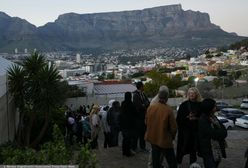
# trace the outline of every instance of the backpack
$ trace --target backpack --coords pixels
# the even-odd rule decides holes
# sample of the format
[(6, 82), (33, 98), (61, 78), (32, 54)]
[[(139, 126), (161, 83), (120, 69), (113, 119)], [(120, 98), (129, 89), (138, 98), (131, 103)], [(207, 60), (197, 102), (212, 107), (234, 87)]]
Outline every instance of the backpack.
[(84, 137), (90, 138), (91, 136), (91, 129), (89, 119), (88, 117), (86, 118), (82, 121), (82, 128)]

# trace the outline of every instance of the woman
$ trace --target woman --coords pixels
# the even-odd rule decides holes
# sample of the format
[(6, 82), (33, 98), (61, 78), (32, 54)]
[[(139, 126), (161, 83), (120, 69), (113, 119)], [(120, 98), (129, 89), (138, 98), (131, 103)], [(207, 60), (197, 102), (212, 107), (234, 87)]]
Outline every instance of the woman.
[(190, 154), (190, 164), (193, 164), (197, 159), (197, 155), (196, 155), (198, 143), (197, 140), (198, 119), (200, 116), (200, 108), (201, 96), (197, 88), (193, 87), (189, 89), (187, 93), (187, 100), (182, 103), (179, 107), (177, 114), (177, 119), (176, 117), (178, 127), (177, 148), (177, 161), (179, 165), (182, 163), (183, 157), (184, 155), (189, 154)]
[(98, 141), (97, 143), (98, 137), (98, 136), (100, 129), (100, 118), (98, 114), (100, 110), (100, 107), (98, 105), (94, 105), (92, 108), (92, 109), (90, 113), (90, 117), (91, 133), (91, 148), (94, 149), (98, 147)]
[(107, 120), (108, 124), (110, 127), (110, 134), (111, 138), (110, 136), (111, 145), (110, 145), (111, 147), (118, 146), (118, 140), (120, 129), (120, 123), (119, 119), (120, 115), (120, 105), (119, 101), (115, 101), (112, 103), (112, 107), (108, 110), (107, 115)]
[(225, 139), (227, 135), (227, 131), (223, 125), (217, 118), (214, 114), (216, 111), (216, 102), (212, 99), (204, 99), (201, 105), (202, 114), (199, 120), (198, 128), (199, 130), (198, 135), (199, 133), (199, 139), (200, 151), (203, 158), (204, 166), (206, 168), (217, 168), (220, 162), (222, 157), (226, 158), (225, 145)]

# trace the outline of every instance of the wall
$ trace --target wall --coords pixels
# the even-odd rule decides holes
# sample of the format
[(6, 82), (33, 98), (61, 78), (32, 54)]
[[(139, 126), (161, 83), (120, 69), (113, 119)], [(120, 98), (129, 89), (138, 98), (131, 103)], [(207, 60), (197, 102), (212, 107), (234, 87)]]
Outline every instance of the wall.
[[(12, 100), (9, 95), (8, 97), (5, 93), (4, 95), (0, 97), (0, 135), (0, 144), (4, 143), (5, 142), (14, 140), (14, 136), (16, 131), (17, 120), (18, 116), (16, 115), (14, 103), (13, 98)], [(10, 103), (7, 103), (8, 102)]]
[[(92, 103), (100, 105), (108, 105), (109, 100), (114, 99), (120, 101), (118, 102), (122, 102), (124, 99), (124, 97), (119, 97), (121, 96), (115, 97), (111, 95), (104, 95), (102, 96), (91, 96), (85, 97), (69, 98), (67, 99), (65, 104), (70, 107), (71, 104), (73, 104), (73, 107), (77, 109), (81, 105), (91, 105)], [(176, 106), (180, 104), (184, 99), (185, 98), (171, 98), (168, 100), (168, 104), (172, 106)]]
[(6, 75), (0, 75), (0, 97), (2, 97), (6, 92)]

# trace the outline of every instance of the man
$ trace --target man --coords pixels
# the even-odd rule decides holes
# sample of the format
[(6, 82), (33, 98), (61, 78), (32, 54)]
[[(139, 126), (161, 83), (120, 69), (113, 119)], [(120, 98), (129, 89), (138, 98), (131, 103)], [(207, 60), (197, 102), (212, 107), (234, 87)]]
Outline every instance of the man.
[(137, 82), (136, 85), (137, 90), (133, 92), (133, 102), (135, 107), (136, 107), (138, 114), (137, 128), (136, 139), (136, 143), (133, 144), (136, 144), (132, 147), (135, 151), (136, 150), (138, 141), (139, 141), (139, 145), (140, 147), (143, 151), (147, 151), (145, 142), (144, 137), (146, 129), (145, 122), (145, 117), (146, 111), (150, 103), (147, 97), (144, 93), (144, 86), (142, 82), (140, 81), (141, 82)]
[(164, 90), (160, 90), (158, 95), (159, 101), (152, 104), (148, 107), (145, 122), (146, 120), (147, 128), (145, 138), (147, 141), (151, 143), (152, 149), (152, 162), (153, 168), (160, 168), (162, 167), (161, 163), (161, 159), (164, 155), (170, 168), (177, 168), (177, 163), (173, 145), (173, 141), (175, 138), (177, 130), (177, 125), (175, 117), (173, 111), (170, 106), (166, 104), (168, 99), (168, 95), (169, 95), (168, 89)]

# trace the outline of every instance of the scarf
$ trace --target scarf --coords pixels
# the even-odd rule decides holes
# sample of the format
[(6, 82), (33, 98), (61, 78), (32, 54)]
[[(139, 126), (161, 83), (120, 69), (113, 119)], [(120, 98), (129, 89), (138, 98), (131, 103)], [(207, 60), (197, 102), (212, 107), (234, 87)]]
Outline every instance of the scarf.
[[(219, 143), (219, 141), (211, 139), (211, 145), (213, 156), (215, 162), (220, 162), (221, 160), (221, 149)], [(220, 125), (218, 119), (214, 116), (210, 116), (211, 123), (211, 127), (214, 129), (220, 129)]]

